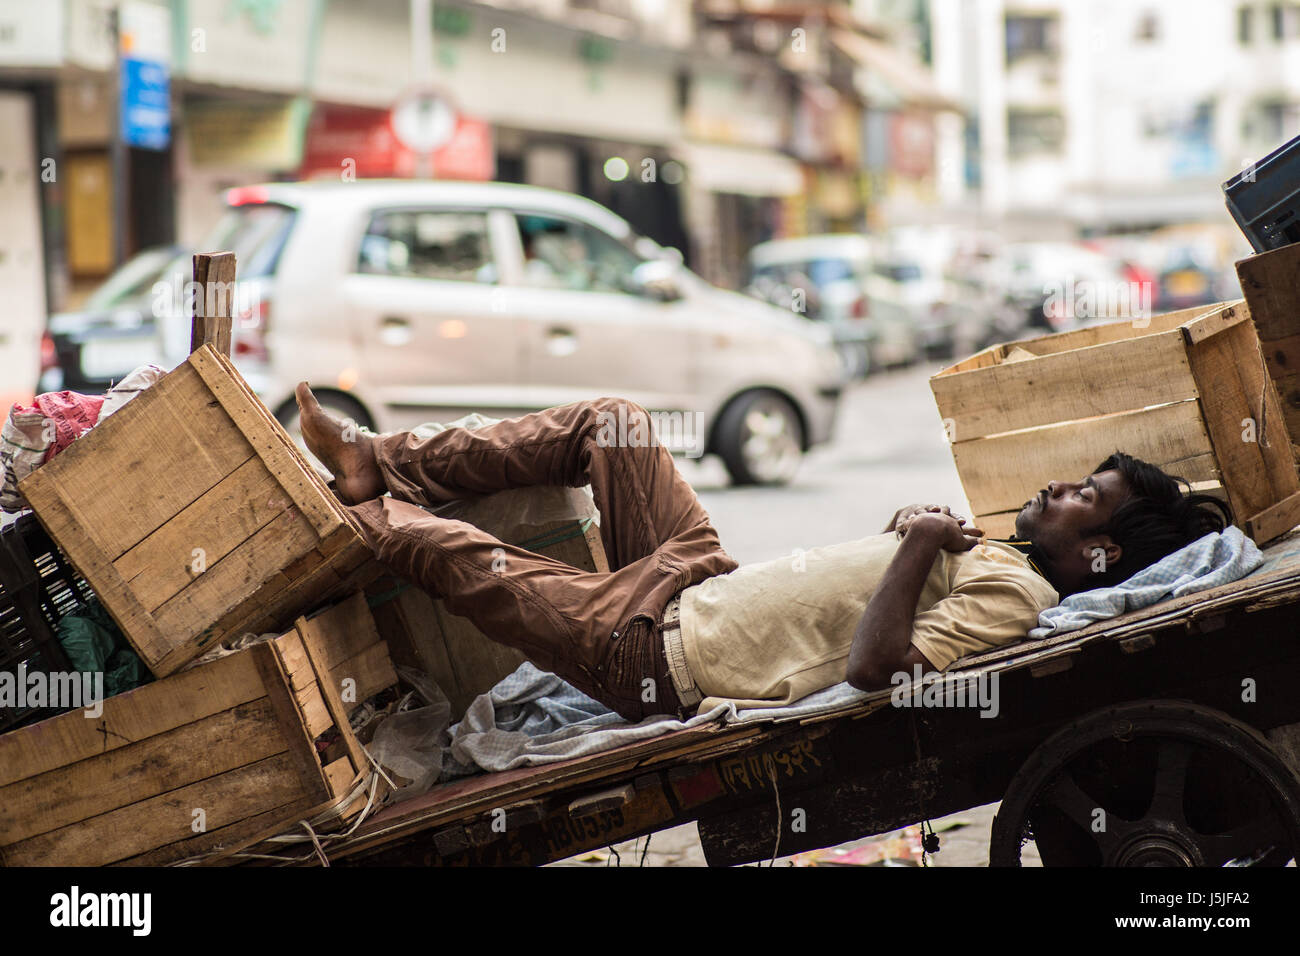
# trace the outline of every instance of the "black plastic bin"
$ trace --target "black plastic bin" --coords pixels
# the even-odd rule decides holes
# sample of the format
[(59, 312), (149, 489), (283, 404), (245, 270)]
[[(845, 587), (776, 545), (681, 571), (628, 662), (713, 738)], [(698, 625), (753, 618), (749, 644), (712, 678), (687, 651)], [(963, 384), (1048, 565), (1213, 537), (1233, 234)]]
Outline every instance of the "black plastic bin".
[[(93, 591), (70, 565), (33, 514), (28, 511), (0, 529), (0, 673), (8, 673), (17, 682), (20, 665), (25, 665), (25, 673), (70, 670), (69, 662), (56, 636), (57, 622), (93, 596)], [(64, 708), (7, 706), (0, 703), (0, 733), (60, 713)]]

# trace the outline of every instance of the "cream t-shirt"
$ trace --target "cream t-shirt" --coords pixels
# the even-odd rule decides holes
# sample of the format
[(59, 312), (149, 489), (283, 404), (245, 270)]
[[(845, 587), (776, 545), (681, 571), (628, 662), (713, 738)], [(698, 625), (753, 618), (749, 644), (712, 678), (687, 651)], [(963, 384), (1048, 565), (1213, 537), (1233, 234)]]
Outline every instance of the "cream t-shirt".
[[(739, 568), (689, 587), (682, 593), (681, 632), (687, 667), (704, 697), (702, 712), (725, 700), (752, 707), (782, 706), (846, 679), (848, 650), (868, 602), (902, 540), (889, 532)], [(967, 552), (940, 551), (924, 584), (913, 625), (912, 645), (941, 670), (962, 656), (1023, 639), (1042, 611), (1059, 603), (1057, 592), (1014, 547), (987, 539)]]

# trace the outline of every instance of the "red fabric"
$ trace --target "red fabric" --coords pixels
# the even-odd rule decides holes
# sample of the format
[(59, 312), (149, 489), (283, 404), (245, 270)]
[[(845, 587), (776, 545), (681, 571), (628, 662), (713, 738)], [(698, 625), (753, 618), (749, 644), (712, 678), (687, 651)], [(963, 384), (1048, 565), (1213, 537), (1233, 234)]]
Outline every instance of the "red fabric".
[(42, 461), (48, 461), (92, 428), (97, 422), (104, 400), (103, 396), (89, 396), (65, 390), (60, 392), (46, 393), (36, 396), (31, 407), (15, 405), (14, 410), (18, 413), (34, 412), (41, 415), (54, 426), (54, 438)]

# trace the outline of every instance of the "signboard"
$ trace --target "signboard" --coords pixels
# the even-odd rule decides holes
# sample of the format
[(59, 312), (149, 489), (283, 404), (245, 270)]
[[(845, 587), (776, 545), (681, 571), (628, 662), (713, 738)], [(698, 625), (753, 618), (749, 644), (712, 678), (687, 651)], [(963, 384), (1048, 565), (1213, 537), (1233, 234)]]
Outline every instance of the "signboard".
[(124, 3), (119, 12), (119, 28), (121, 48), (119, 117), (121, 138), (127, 145), (152, 150), (164, 150), (170, 145), (170, 9), (143, 3)]
[(455, 132), (456, 116), (454, 111), (446, 100), (431, 91), (417, 91), (402, 98), (393, 108), (391, 116), (391, 125), (398, 142), (411, 151), (422, 154), (431, 152), (446, 144)]
[(64, 20), (62, 3), (34, 3), (29, 0), (0, 0), (0, 66), (56, 67), (61, 64), (64, 50), (63, 39)]
[(126, 145), (153, 150), (165, 150), (170, 142), (170, 95), (169, 76), (166, 68), (158, 64), (136, 59), (123, 59), (121, 65), (121, 136)]
[(291, 99), (276, 102), (212, 99), (187, 96), (184, 100), (185, 117), (184, 132), (191, 162), (198, 168), (235, 168), (276, 172), (293, 170), (301, 163), (304, 126), (302, 109)]
[[(400, 141), (391, 123), (392, 112), (378, 109), (319, 103), (307, 128), (300, 178), (335, 178), (345, 174), (358, 178), (411, 177), (416, 175), (419, 155)], [(495, 153), (491, 126), (484, 120), (455, 114), (450, 135), (442, 146), (432, 151), (433, 173), (439, 179), (486, 181), (495, 176)]]

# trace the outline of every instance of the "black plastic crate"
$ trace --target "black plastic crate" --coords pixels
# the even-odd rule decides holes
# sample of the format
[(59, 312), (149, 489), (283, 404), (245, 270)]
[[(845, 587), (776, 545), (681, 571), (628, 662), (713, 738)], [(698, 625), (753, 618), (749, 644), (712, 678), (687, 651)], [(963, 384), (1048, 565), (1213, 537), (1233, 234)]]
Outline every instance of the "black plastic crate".
[(1222, 184), (1227, 208), (1257, 253), (1261, 253), (1300, 241), (1300, 135)]
[[(56, 628), (60, 619), (93, 597), (93, 591), (71, 566), (32, 513), (27, 512), (0, 529), (0, 671), (18, 677), (19, 664), (25, 664), (27, 673), (71, 670), (67, 657), (56, 636)], [(0, 732), (55, 715), (63, 709), (0, 706)]]

